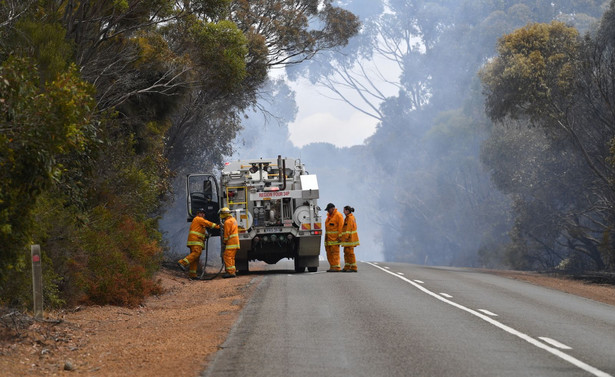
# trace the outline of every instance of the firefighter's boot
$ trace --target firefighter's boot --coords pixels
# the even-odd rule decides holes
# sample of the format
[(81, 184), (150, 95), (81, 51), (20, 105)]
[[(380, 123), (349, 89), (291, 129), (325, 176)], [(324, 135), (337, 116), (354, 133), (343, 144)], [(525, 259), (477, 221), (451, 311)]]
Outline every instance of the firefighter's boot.
[(187, 271), (187, 269), (190, 263), (189, 262), (185, 257), (177, 262), (178, 266), (184, 271)]

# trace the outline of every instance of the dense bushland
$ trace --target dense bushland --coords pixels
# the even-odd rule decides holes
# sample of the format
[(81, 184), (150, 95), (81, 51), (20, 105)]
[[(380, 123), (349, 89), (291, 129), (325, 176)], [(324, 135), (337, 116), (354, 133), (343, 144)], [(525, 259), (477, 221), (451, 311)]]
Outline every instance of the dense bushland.
[(30, 306), (31, 288), (29, 245), (42, 245), (45, 306), (52, 307), (80, 302), (137, 306), (146, 296), (161, 290), (153, 277), (162, 260), (164, 247), (158, 225), (161, 205), (171, 196), (171, 180), (181, 167), (196, 163), (213, 167), (221, 161), (240, 126), (241, 111), (255, 103), (258, 89), (265, 81), (270, 68), (309, 59), (319, 51), (345, 44), (360, 26), (354, 15), (332, 5), (330, 0), (297, 2), (208, 0), (181, 1), (102, 0), (29, 0), (0, 2), (0, 304), (24, 308)]

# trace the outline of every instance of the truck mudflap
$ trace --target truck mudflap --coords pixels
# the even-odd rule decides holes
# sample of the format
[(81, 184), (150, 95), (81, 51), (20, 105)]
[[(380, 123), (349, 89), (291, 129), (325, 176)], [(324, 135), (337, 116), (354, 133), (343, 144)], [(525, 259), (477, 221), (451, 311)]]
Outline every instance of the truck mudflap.
[(297, 250), (297, 255), (301, 257), (314, 256), (319, 256), (320, 252), (320, 248), (321, 238), (320, 236), (304, 236), (300, 238)]

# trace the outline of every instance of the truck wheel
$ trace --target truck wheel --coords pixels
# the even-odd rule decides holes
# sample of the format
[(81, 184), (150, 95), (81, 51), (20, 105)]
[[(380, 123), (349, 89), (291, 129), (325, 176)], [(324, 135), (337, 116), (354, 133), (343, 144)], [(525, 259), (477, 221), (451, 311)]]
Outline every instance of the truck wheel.
[(296, 273), (301, 273), (305, 272), (305, 268), (306, 268), (303, 262), (304, 261), (301, 261), (299, 257), (295, 257), (294, 262), (294, 268)]
[(318, 268), (319, 267), (307, 267), (309, 273), (310, 272), (317, 272)]
[(240, 274), (248, 274), (249, 272), (249, 264), (247, 260), (243, 261), (244, 260), (237, 261), (236, 259), (236, 264), (235, 262), (237, 272)]
[(305, 272), (305, 268), (307, 267), (303, 266), (295, 266), (295, 272), (300, 273), (301, 273)]

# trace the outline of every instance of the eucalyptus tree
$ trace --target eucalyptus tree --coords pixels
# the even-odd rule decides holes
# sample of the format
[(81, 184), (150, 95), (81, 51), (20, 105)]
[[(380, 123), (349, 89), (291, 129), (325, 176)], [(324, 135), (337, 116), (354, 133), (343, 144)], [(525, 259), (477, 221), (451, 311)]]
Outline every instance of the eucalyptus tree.
[[(192, 97), (191, 106), (194, 116), (179, 118), (171, 131), (169, 145), (179, 156), (172, 159), (184, 165), (200, 153), (204, 153), (205, 159), (219, 164), (221, 155), (230, 155), (230, 151), (223, 151), (229, 145), (241, 123), (240, 113), (249, 106), (258, 107), (257, 100), (259, 92), (271, 70), (278, 69), (311, 59), (320, 52), (337, 49), (347, 44), (349, 39), (358, 32), (360, 24), (356, 16), (352, 13), (339, 7), (334, 6), (332, 0), (314, 0), (288, 1), (260, 0), (256, 1), (234, 0), (229, 3), (228, 17), (241, 30), (247, 41), (246, 69), (247, 73), (241, 85), (235, 92), (214, 96), (208, 96), (210, 103), (199, 102), (199, 96)], [(232, 133), (225, 133), (223, 124), (231, 125)], [(211, 137), (219, 134), (222, 144)], [(213, 147), (204, 150), (204, 144)]]
[[(355, 15), (337, 6), (330, 0), (318, 0), (284, 1), (260, 0), (256, 1), (230, 1), (228, 11), (228, 19), (234, 22), (247, 40), (246, 75), (236, 91), (214, 96), (201, 96), (196, 93), (192, 94), (184, 106), (194, 110), (177, 113), (169, 133), (168, 150), (172, 168), (178, 172), (195, 171), (209, 171), (215, 169), (224, 157), (232, 154), (232, 143), (241, 125), (242, 117), (254, 110), (266, 114), (268, 109), (257, 102), (265, 92), (264, 85), (271, 71), (294, 65), (313, 58), (324, 51), (335, 50), (347, 44), (349, 39), (358, 32), (360, 25)], [(169, 233), (169, 242), (172, 246), (181, 245), (181, 237), (176, 237), (185, 215), (182, 200), (181, 182), (176, 179), (177, 201), (168, 207), (163, 220), (163, 226)], [(209, 90), (213, 88), (207, 87), (202, 90)]]
[[(563, 260), (577, 268), (613, 269), (613, 206), (615, 199), (613, 188), (612, 142), (615, 135), (611, 89), (612, 81), (613, 61), (605, 31), (612, 27), (613, 2), (601, 23), (597, 34), (581, 39), (577, 30), (558, 22), (530, 25), (502, 38), (498, 47), (498, 56), (486, 66), (482, 73), (488, 115), (496, 122), (507, 123), (511, 119), (519, 119), (523, 127), (517, 127), (514, 132), (495, 132), (492, 139), (506, 135), (505, 142), (517, 145), (521, 154), (531, 156), (531, 160), (519, 159), (514, 163), (503, 162), (511, 156), (495, 156), (491, 147), (489, 163), (498, 179), (498, 186), (514, 195), (516, 203), (515, 252), (551, 268)], [(515, 144), (513, 138), (524, 137), (523, 134), (535, 134), (523, 144)], [(537, 150), (537, 143), (543, 146)]]

